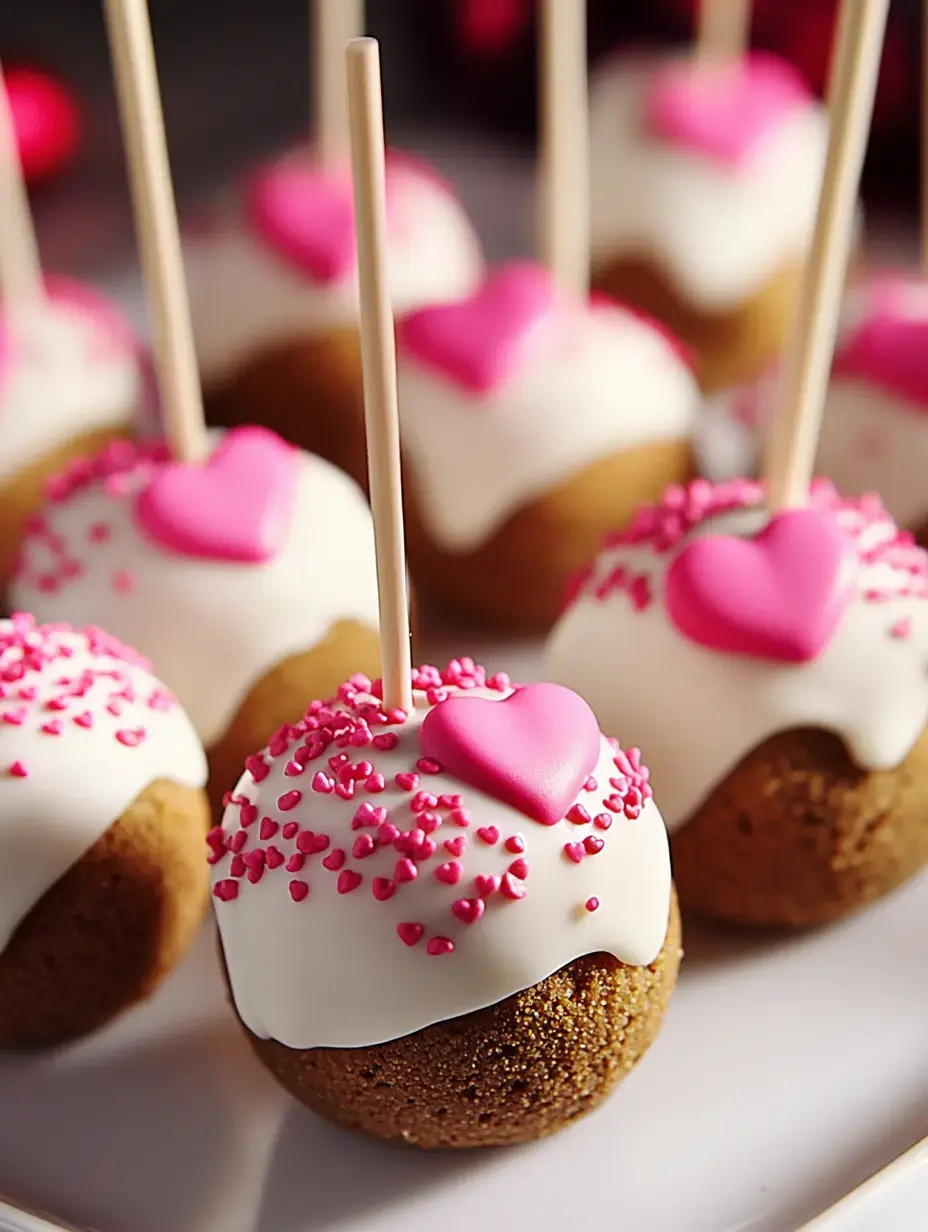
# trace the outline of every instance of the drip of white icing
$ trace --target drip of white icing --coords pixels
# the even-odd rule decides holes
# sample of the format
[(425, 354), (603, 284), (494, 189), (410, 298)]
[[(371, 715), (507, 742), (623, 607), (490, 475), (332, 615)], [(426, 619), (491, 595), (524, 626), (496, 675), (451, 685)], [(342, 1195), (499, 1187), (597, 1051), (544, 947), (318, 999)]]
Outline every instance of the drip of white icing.
[[(147, 700), (162, 687), (146, 670), (112, 654), (91, 653), (85, 634), (65, 629), (47, 634), (52, 644), (70, 651), (70, 657), (53, 659), (39, 672), (28, 670), (18, 685), (7, 684), (0, 712), (7, 717), (23, 710), (26, 717), (15, 723), (5, 717), (0, 725), (0, 951), (4, 950), (20, 922), (51, 887), (93, 846), (145, 788), (160, 778), (201, 789), (207, 777), (203, 748), (183, 710), (176, 704), (152, 708)], [(62, 710), (47, 709), (46, 703), (70, 692), (62, 678), (78, 681), (84, 672), (89, 685)], [(23, 659), (21, 651), (4, 648), (0, 653), (0, 672)], [(116, 732), (144, 729), (145, 737), (134, 747), (117, 739)], [(36, 696), (27, 702), (17, 696), (17, 688), (36, 689)], [(14, 622), (0, 621), (0, 640), (8, 637)], [(59, 721), (59, 733), (41, 732), (40, 727)], [(74, 721), (85, 712), (91, 716), (89, 727)], [(17, 762), (25, 772), (25, 778), (9, 771)], [(134, 701), (125, 697), (126, 684), (134, 691)], [(118, 694), (112, 713), (106, 706)]]
[[(356, 271), (325, 285), (314, 281), (266, 244), (245, 219), (240, 202), (233, 202), (215, 219), (215, 225), (185, 236), (184, 255), (200, 369), (206, 383), (229, 379), (258, 353), (292, 340), (349, 327), (357, 322), (359, 307)], [(457, 199), (432, 176), (403, 164), (391, 173), (394, 208), (404, 213), (403, 225), (391, 232), (388, 256), (390, 287), (397, 316), (428, 303), (452, 300), (468, 293), (482, 277), (483, 263), (479, 242)], [(290, 156), (294, 162), (308, 158), (304, 149)]]
[[(339, 619), (354, 619), (376, 629), (378, 612), (372, 523), (367, 505), (357, 484), (327, 462), (302, 453), (289, 531), (277, 556), (263, 564), (249, 565), (187, 558), (164, 550), (141, 533), (132, 514), (132, 499), (141, 481), (136, 473), (125, 494), (116, 494), (102, 482), (95, 482), (62, 502), (51, 501), (42, 512), (43, 525), (28, 534), (22, 548), (22, 564), (11, 588), (15, 604), (45, 619), (67, 619), (74, 624), (97, 622), (151, 659), (164, 682), (180, 697), (204, 743), (211, 746), (223, 735), (248, 690), (278, 662), (319, 642)], [(82, 571), (67, 577), (66, 560), (78, 561)], [(63, 554), (49, 543), (48, 532), (62, 540)], [(92, 527), (106, 527), (106, 537), (96, 537)], [(55, 579), (51, 589), (42, 579)]]
[(400, 409), (404, 446), (411, 464), (423, 518), (437, 544), (449, 552), (468, 552), (488, 540), (513, 514), (600, 459), (647, 444), (689, 438), (697, 420), (700, 396), (691, 372), (668, 337), (655, 325), (619, 307), (573, 305), (548, 346), (487, 395), (475, 394), (401, 351), (399, 362)]
[(811, 100), (807, 109), (789, 112), (781, 125), (760, 141), (747, 164), (735, 168), (669, 145), (648, 132), (642, 117), (644, 97), (656, 64), (653, 60), (620, 58), (607, 64), (593, 80), (591, 91), (592, 245), (595, 264), (625, 257), (642, 257), (657, 264), (685, 298), (706, 311), (725, 311), (752, 297), (786, 264), (801, 259), (812, 234), (827, 146), (827, 117), (823, 106)]
[[(742, 758), (773, 734), (810, 725), (839, 734), (854, 761), (865, 770), (889, 769), (903, 761), (928, 722), (928, 600), (905, 592), (913, 586), (911, 572), (885, 562), (869, 563), (862, 557), (866, 549), (896, 536), (896, 526), (885, 516), (859, 530), (860, 515), (846, 506), (840, 518), (854, 530), (858, 555), (856, 594), (829, 645), (816, 660), (796, 666), (718, 654), (686, 639), (670, 619), (663, 600), (665, 577), (677, 550), (658, 555), (650, 545), (610, 548), (596, 559), (592, 577), (553, 632), (547, 648), (548, 677), (575, 689), (589, 702), (602, 725), (622, 739), (631, 730), (645, 751), (653, 785), (669, 829), (679, 828)], [(623, 589), (598, 598), (595, 590), (620, 563), (649, 578), (654, 601), (644, 610), (637, 611)], [(869, 591), (889, 591), (893, 598), (875, 603), (864, 598)]]
[[(363, 859), (351, 859), (351, 846), (359, 831), (350, 829), (360, 798), (349, 801), (310, 790), (315, 762), (297, 779), (284, 774), (287, 757), (278, 757), (260, 785), (246, 772), (234, 794), (256, 804), (260, 815), (331, 836), (331, 846), (348, 849), (347, 865), (363, 874), (363, 883), (349, 893), (338, 893), (337, 875), (321, 867), (319, 853), (296, 875), (279, 865), (254, 884), (244, 881), (234, 901), (213, 900), (234, 1000), (241, 1020), (255, 1034), (293, 1048), (356, 1047), (377, 1044), (484, 1007), (526, 989), (580, 956), (604, 951), (633, 966), (654, 961), (666, 936), (671, 882), (667, 838), (658, 807), (649, 800), (635, 822), (616, 815), (601, 852), (574, 864), (565, 856), (564, 845), (600, 831), (562, 821), (549, 828), (443, 773), (421, 777), (420, 787), (436, 795), (459, 792), (472, 823), (464, 830), (447, 821), (431, 836), (438, 842), (464, 835), (468, 844), (457, 860), (464, 870), (456, 887), (444, 884), (433, 875), (438, 856), (425, 863), (414, 881), (399, 885), (389, 901), (378, 901), (372, 894), (373, 877), (391, 878), (398, 854), (389, 846)], [(376, 770), (385, 775), (387, 790), (365, 798), (388, 809), (390, 820), (402, 829), (414, 825), (408, 794), (395, 787), (394, 774), (415, 768), (418, 729), (429, 707), (417, 693), (417, 710), (401, 730), (398, 748), (370, 755)], [(516, 857), (502, 845), (515, 834), (525, 838), (526, 897), (514, 903), (495, 893), (477, 922), (462, 924), (449, 909), (454, 899), (476, 897), (475, 874), (503, 874)], [(582, 791), (578, 799), (588, 807), (615, 773), (614, 751), (604, 738), (594, 775), (600, 786), (598, 793)], [(395, 931), (403, 921), (423, 922), (426, 936), (408, 949)], [(429, 934), (443, 934), (455, 944), (453, 953), (432, 956), (424, 950)], [(293, 809), (282, 813), (274, 802), (298, 784), (303, 800)], [(294, 903), (288, 887), (294, 874), (311, 884), (307, 898)], [(222, 823), (227, 836), (239, 829), (240, 806), (231, 804)], [(499, 842), (487, 847), (475, 833), (489, 824), (499, 829)], [(229, 856), (213, 867), (213, 884), (229, 876)], [(295, 847), (277, 833), (272, 841), (288, 858)], [(592, 913), (583, 904), (594, 895), (601, 901)]]

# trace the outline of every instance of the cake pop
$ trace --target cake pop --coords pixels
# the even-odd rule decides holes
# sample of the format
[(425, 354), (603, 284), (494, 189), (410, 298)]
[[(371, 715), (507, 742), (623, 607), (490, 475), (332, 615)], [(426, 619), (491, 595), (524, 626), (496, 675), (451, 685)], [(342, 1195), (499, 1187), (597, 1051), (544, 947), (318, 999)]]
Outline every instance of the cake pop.
[[(357, 273), (341, 62), (344, 43), (362, 22), (363, 5), (342, 0), (315, 0), (319, 35), (316, 55), (318, 132), (317, 145), (298, 147), (249, 176), (240, 190), (185, 236), (185, 257), (194, 328), (209, 422), (228, 426), (259, 421), (289, 440), (333, 461), (363, 484), (366, 480), (359, 341)], [(430, 168), (410, 156), (392, 153), (387, 168), (390, 293), (399, 315), (430, 303), (457, 299), (471, 291), (483, 273), (479, 242), (453, 190)]]
[(202, 747), (182, 709), (150, 673), (144, 659), (99, 630), (37, 624), (27, 615), (0, 621), (0, 799), (0, 1048), (45, 1047), (63, 1044), (95, 1030), (152, 993), (185, 953), (197, 932), (208, 900), (208, 879), (202, 855), (209, 814), (202, 788), (207, 773)]
[(615, 57), (598, 70), (591, 88), (593, 286), (656, 316), (695, 349), (699, 379), (707, 391), (757, 376), (779, 352), (784, 342), (815, 217), (827, 142), (827, 114), (791, 66), (767, 54), (716, 54), (701, 46), (694, 55)]

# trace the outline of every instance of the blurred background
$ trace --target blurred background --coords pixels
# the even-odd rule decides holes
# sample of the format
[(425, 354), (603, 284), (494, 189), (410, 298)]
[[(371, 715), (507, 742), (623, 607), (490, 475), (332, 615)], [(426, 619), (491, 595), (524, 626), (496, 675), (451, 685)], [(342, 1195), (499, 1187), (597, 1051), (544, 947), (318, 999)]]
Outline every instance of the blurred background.
[[(524, 249), (532, 186), (534, 128), (535, 0), (368, 0), (368, 30), (382, 41), (388, 133), (394, 143), (425, 152), (456, 182), (494, 257)], [(246, 165), (310, 131), (309, 0), (150, 0), (175, 179), (182, 208), (191, 211)], [(78, 105), (74, 112), (59, 98), (57, 140), (34, 157), (35, 208), (46, 267), (79, 276), (113, 276), (132, 254), (133, 242), (100, 0), (5, 0), (0, 7), (0, 58), (12, 84), (25, 83), (18, 105), (22, 124), (41, 123), (31, 69), (51, 75)], [(918, 0), (894, 0), (865, 187), (869, 203), (881, 217), (915, 218), (918, 185), (922, 3)], [(836, 0), (754, 0), (754, 42), (792, 59), (817, 91), (825, 81)], [(591, 61), (615, 48), (684, 41), (692, 27), (693, 0), (588, 0)]]

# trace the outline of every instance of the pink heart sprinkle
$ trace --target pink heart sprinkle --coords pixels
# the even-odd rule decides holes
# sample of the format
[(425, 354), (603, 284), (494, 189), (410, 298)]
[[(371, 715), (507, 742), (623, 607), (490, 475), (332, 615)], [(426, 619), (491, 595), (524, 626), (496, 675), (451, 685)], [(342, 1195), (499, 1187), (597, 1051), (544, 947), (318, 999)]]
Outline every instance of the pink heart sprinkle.
[(372, 885), (372, 892), (375, 899), (379, 901), (386, 901), (392, 897), (396, 890), (396, 883), (388, 878), (378, 877), (373, 878)]
[(289, 883), (289, 892), (294, 902), (298, 903), (303, 901), (309, 895), (309, 884), (300, 879), (292, 879)]
[(351, 892), (358, 888), (362, 882), (362, 875), (351, 869), (343, 869), (339, 875), (337, 883), (337, 892), (340, 894), (346, 894)]
[[(602, 737), (592, 709), (575, 692), (556, 684), (535, 684), (521, 688), (500, 701), (470, 696), (453, 696), (428, 711), (418, 734), (422, 750), (442, 762), (448, 773), (548, 826), (564, 817), (599, 758)], [(496, 827), (481, 827), (477, 833), (485, 841), (495, 843), (499, 836)]]
[(440, 936), (436, 936), (429, 939), (427, 946), (427, 953), (431, 956), (439, 956), (453, 952), (454, 948), (453, 942), (448, 938)]
[(459, 899), (452, 904), (451, 910), (455, 917), (463, 923), (469, 925), (480, 919), (484, 912), (486, 904), (482, 898), (473, 899)]
[(435, 870), (435, 877), (444, 884), (453, 885), (457, 884), (460, 880), (463, 872), (461, 864), (456, 861), (452, 861), (438, 866)]
[(259, 831), (259, 836), (262, 841), (266, 841), (275, 836), (280, 824), (269, 817), (264, 817), (261, 821)]
[(669, 615), (680, 632), (694, 642), (717, 651), (782, 662), (801, 663), (815, 659), (828, 645), (851, 599), (853, 578), (845, 567), (849, 543), (834, 515), (825, 509), (805, 508), (778, 515), (753, 540), (710, 534), (687, 543), (671, 564), (666, 580), (666, 602)]
[(284, 863), (284, 856), (276, 846), (272, 845), (267, 848), (266, 859), (268, 868), (275, 869)]
[(249, 426), (229, 430), (204, 465), (194, 465), (169, 462), (153, 467), (151, 481), (137, 496), (133, 512), (140, 530), (151, 542), (170, 553), (191, 558), (259, 565), (276, 557), (289, 533), (300, 462), (298, 452), (267, 429)]
[(398, 344), (409, 355), (475, 394), (489, 394), (512, 378), (528, 364), (542, 348), (556, 316), (557, 296), (554, 282), (546, 268), (519, 261), (496, 269), (470, 299), (448, 304), (434, 304), (409, 314), (398, 328)]
[(421, 923), (409, 922), (402, 922), (397, 925), (397, 933), (401, 941), (406, 945), (411, 947), (417, 944), (421, 939), (424, 933), (424, 927)]
[(578, 864), (582, 861), (586, 853), (582, 843), (565, 843), (563, 849), (566, 855), (573, 863)]
[(478, 838), (484, 843), (488, 845), (495, 845), (498, 841), (500, 836), (498, 828), (494, 826), (485, 826), (477, 829), (476, 833)]
[(339, 848), (334, 848), (322, 861), (323, 866), (330, 871), (337, 871), (342, 868), (346, 858), (346, 854), (344, 850)]
[(808, 107), (810, 95), (801, 76), (793, 66), (773, 55), (757, 53), (729, 62), (708, 65), (690, 60), (670, 61), (654, 74), (645, 104), (646, 124), (658, 137), (681, 148), (696, 151), (725, 164), (739, 165), (746, 160), (764, 137), (800, 109)]
[(527, 861), (523, 858), (519, 858), (510, 863), (508, 871), (515, 877), (522, 880), (528, 877), (529, 867)]
[(456, 838), (445, 840), (443, 844), (444, 848), (454, 857), (459, 857), (463, 854), (466, 844), (466, 838), (463, 836), (457, 836)]
[(398, 787), (405, 791), (410, 792), (415, 791), (418, 786), (419, 778), (417, 774), (410, 772), (398, 772), (395, 777), (395, 781)]
[(418, 874), (418, 869), (415, 863), (409, 858), (401, 858), (396, 862), (394, 870), (394, 879), (398, 882), (409, 882), (415, 880)]
[(484, 898), (488, 897), (498, 891), (500, 886), (501, 880), (500, 876), (482, 874), (478, 874), (475, 878), (475, 885), (479, 894)]
[(500, 889), (501, 894), (508, 899), (515, 901), (519, 900), (525, 897), (527, 893), (527, 888), (523, 881), (513, 876), (511, 873), (507, 872), (502, 877)]

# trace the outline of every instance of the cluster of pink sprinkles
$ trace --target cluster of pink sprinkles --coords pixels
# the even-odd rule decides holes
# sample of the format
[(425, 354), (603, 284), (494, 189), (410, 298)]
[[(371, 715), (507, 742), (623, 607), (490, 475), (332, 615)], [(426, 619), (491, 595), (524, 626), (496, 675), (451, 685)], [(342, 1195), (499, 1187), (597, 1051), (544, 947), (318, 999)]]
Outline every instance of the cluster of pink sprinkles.
[[(0, 733), (5, 726), (33, 730), (38, 736), (53, 740), (71, 729), (93, 731), (101, 711), (118, 720), (125, 715), (125, 726), (117, 724), (112, 734), (115, 742), (127, 750), (139, 747), (147, 739), (147, 729), (137, 723), (138, 706), (165, 713), (177, 704), (172, 695), (156, 685), (143, 695), (137, 691), (137, 679), (128, 668), (150, 670), (146, 660), (102, 631), (92, 627), (76, 630), (64, 624), (38, 625), (30, 615), (18, 613), (0, 625)], [(4, 768), (7, 777), (24, 779), (30, 776), (29, 764), (18, 758)], [(77, 649), (99, 660), (99, 666), (76, 671), (70, 666)]]
[[(602, 602), (617, 593), (625, 593), (636, 612), (646, 611), (659, 596), (660, 588), (655, 585), (653, 574), (613, 556), (629, 549), (649, 548), (656, 557), (666, 557), (675, 552), (693, 529), (710, 519), (763, 505), (764, 489), (759, 482), (739, 478), (716, 485), (699, 478), (688, 485), (668, 487), (659, 503), (640, 508), (628, 529), (608, 533), (600, 556), (573, 579), (568, 596), (568, 606), (582, 597)], [(892, 586), (863, 588), (859, 597), (869, 604), (909, 598), (928, 599), (928, 554), (915, 543), (912, 533), (898, 528), (875, 493), (856, 499), (843, 498), (829, 480), (816, 479), (810, 497), (817, 508), (833, 511), (845, 530), (862, 566), (886, 565), (896, 575)], [(905, 622), (893, 624), (887, 634), (897, 639), (909, 636)]]
[[(430, 933), (420, 920), (402, 920), (395, 929), (400, 942), (434, 957), (454, 953), (456, 941), (489, 913), (524, 900), (531, 889), (531, 843), (540, 824), (526, 816), (524, 833), (502, 835), (497, 825), (474, 825), (465, 793), (429, 789), (444, 767), (420, 754), (417, 737), (402, 730), (408, 715), (382, 709), (382, 684), (357, 675), (341, 686), (335, 700), (312, 702), (300, 722), (280, 728), (264, 752), (250, 757), (245, 766), (256, 785), (269, 778), (272, 765), (282, 763), (287, 786), (271, 807), (260, 808), (244, 795), (227, 794), (225, 822), (207, 835), (208, 860), (222, 875), (214, 882), (213, 894), (226, 904), (270, 874), (288, 878), (289, 895), (297, 905), (310, 897), (313, 877), (333, 876), (338, 894), (367, 893), (377, 902), (399, 901), (408, 883), (427, 876), (448, 890), (447, 926)], [(614, 772), (604, 784), (589, 775), (577, 800), (562, 820), (565, 870), (597, 856), (605, 849), (615, 821), (635, 822), (653, 794), (638, 749), (623, 750), (612, 740)], [(412, 684), (434, 706), (458, 690), (481, 688), (508, 695), (513, 687), (504, 673), (490, 677), (469, 658), (460, 658), (443, 670), (430, 666), (413, 669)], [(311, 793), (342, 799), (347, 804), (339, 833), (316, 832), (294, 820), (293, 810)], [(387, 776), (378, 767), (378, 754), (402, 750), (404, 739), (410, 744), (408, 766)], [(493, 867), (466, 878), (460, 858), (493, 854)], [(578, 903), (581, 913), (593, 913), (602, 900), (594, 895)]]
[[(162, 443), (140, 444), (125, 440), (110, 442), (99, 454), (74, 460), (66, 469), (51, 478), (46, 485), (46, 496), (52, 506), (66, 504), (73, 498), (93, 488), (100, 488), (116, 502), (145, 488), (156, 470), (170, 459), (167, 446)], [(108, 542), (112, 535), (112, 527), (105, 519), (95, 523), (89, 529), (86, 543), (67, 543), (41, 515), (34, 515), (27, 523), (22, 547), (14, 567), (14, 577), (44, 593), (57, 594), (84, 576), (86, 568), (81, 556)], [(114, 570), (110, 582), (115, 593), (126, 594), (134, 589), (134, 577), (127, 561), (125, 567)]]

